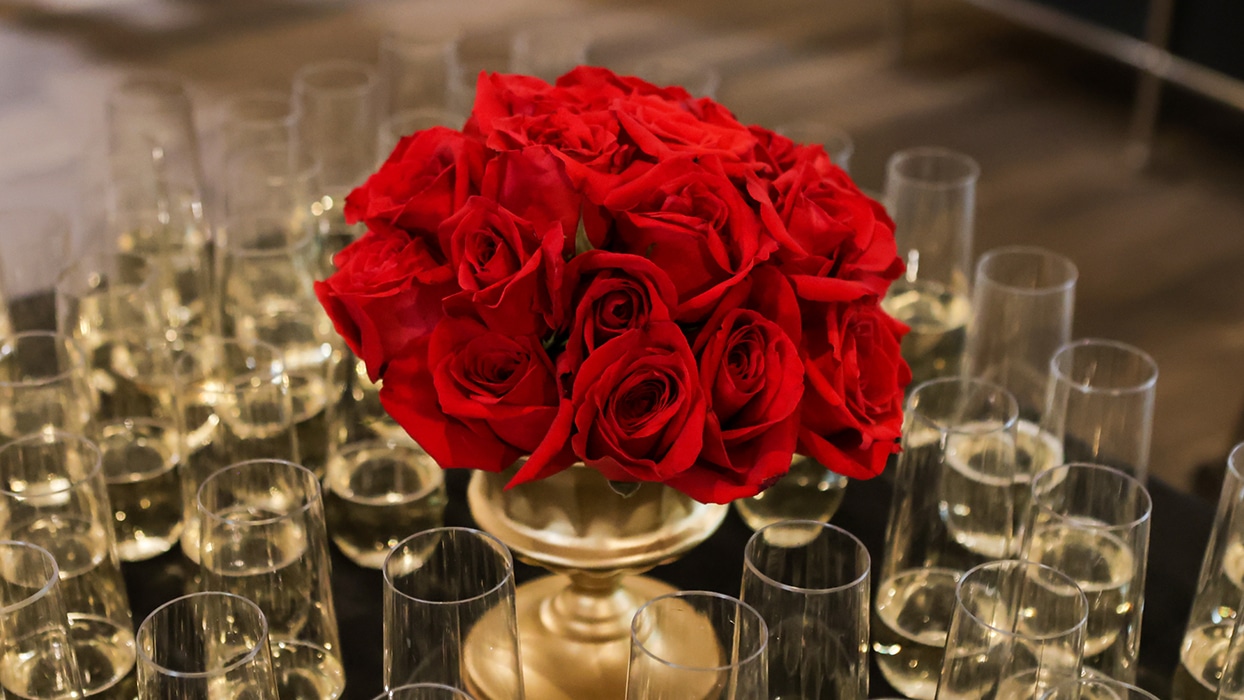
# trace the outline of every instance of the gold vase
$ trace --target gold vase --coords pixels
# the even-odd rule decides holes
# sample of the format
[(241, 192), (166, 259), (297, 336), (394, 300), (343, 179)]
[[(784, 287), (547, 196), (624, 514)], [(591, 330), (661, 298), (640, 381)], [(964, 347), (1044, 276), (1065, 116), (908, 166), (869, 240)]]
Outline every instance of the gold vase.
[[(677, 589), (640, 573), (676, 559), (712, 535), (727, 515), (727, 506), (702, 504), (667, 486), (649, 483), (640, 484), (632, 494), (621, 496), (598, 471), (579, 465), (546, 479), (505, 490), (510, 473), (475, 472), (468, 488), (468, 505), (479, 526), (507, 544), (519, 559), (554, 572), (517, 588), (516, 607), (526, 695), (529, 700), (620, 700), (624, 697), (629, 649), (629, 624), (641, 604)], [(468, 669), (472, 686), (486, 700), (505, 698), (503, 688), (491, 689), (486, 670)]]

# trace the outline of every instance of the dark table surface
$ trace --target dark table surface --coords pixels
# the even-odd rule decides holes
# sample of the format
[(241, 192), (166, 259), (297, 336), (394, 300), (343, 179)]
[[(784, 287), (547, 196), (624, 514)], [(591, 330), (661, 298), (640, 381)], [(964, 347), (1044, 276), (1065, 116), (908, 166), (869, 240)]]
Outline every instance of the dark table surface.
[[(1213, 505), (1181, 493), (1156, 480), (1149, 485), (1154, 506), (1141, 647), (1142, 684), (1161, 698), (1169, 697), (1169, 679), (1178, 661), (1178, 649), (1193, 595), (1201, 559), (1212, 525)], [(382, 581), (380, 572), (355, 565), (333, 548), (333, 586), (347, 677), (346, 700), (368, 700), (382, 691)], [(709, 590), (737, 596), (741, 577), (743, 548), (751, 532), (732, 510), (722, 527), (708, 540), (680, 560), (652, 571), (652, 575), (684, 589)], [(148, 562), (125, 564), (124, 569), (136, 625), (157, 606), (183, 592), (189, 565), (177, 550)], [(883, 479), (850, 483), (844, 503), (832, 521), (863, 540), (876, 562), (882, 549), (891, 486)], [(474, 525), (464, 501), (468, 472), (452, 471), (446, 473), (451, 502), (445, 515), (447, 525)], [(873, 665), (871, 696), (895, 695)], [(538, 569), (518, 564), (517, 578), (520, 583), (542, 573)]]

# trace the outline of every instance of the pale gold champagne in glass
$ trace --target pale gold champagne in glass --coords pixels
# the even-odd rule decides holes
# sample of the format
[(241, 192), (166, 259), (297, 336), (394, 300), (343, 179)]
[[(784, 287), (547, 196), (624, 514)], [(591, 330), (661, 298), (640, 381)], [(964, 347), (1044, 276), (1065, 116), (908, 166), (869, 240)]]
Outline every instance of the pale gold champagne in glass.
[(82, 697), (82, 681), (70, 640), (68, 619), (60, 588), (59, 570), (54, 558), (46, 549), (27, 542), (4, 540), (0, 542), (0, 685), (8, 696), (41, 700), (68, 700)]
[(27, 331), (0, 338), (0, 444), (24, 435), (53, 428), (78, 433), (89, 433), (93, 424), (95, 397), (87, 378), (87, 363), (81, 347), (70, 337), (49, 331)]
[(461, 690), (443, 684), (422, 683), (402, 686), (393, 689), (376, 696), (375, 700), (474, 700), (471, 695)]
[(1244, 593), (1244, 505), (1244, 443), (1240, 443), (1230, 454), (1209, 542), (1203, 559), (1196, 590), (1181, 647), (1180, 664), (1176, 671), (1172, 689), (1172, 700), (1197, 700), (1216, 697), (1226, 664), (1227, 653), (1241, 610), (1241, 600)]
[(379, 569), (390, 550), (408, 535), (441, 526), (447, 499), (442, 470), (426, 452), (414, 445), (381, 441), (364, 441), (351, 444), (339, 450), (329, 462), (325, 498), (330, 537), (350, 559), (361, 566)]
[(190, 98), (181, 77), (170, 73), (154, 71), (129, 75), (109, 94), (107, 112), (112, 224), (121, 251), (147, 258), (156, 274), (153, 283), (165, 325), (176, 330), (191, 327), (204, 333), (216, 327), (211, 300), (214, 294), (212, 234), (203, 209), (201, 158)]
[(249, 459), (276, 459), (292, 461), (298, 459), (298, 448), (284, 360), (275, 348), (261, 342), (210, 337), (190, 347), (175, 363), (176, 398), (181, 444), (184, 528), (181, 539), (182, 551), (193, 561), (198, 562), (200, 529), (195, 495), (206, 477), (232, 464)]
[(966, 341), (966, 329), (970, 316), (969, 277), (975, 210), (975, 190), (980, 168), (971, 157), (947, 149), (925, 147), (896, 152), (888, 161), (884, 203), (895, 223), (898, 252), (906, 264), (904, 276), (892, 284), (882, 304), (886, 311), (912, 328), (902, 341), (902, 354), (912, 368), (913, 386), (928, 379), (959, 374)]
[(1156, 696), (1133, 685), (1116, 680), (1098, 677), (1088, 677), (1086, 678), (1069, 679), (1056, 682), (1053, 688), (1039, 696), (1038, 700), (1159, 700)]
[(239, 596), (218, 592), (200, 592), (172, 600), (153, 611), (140, 625), (137, 635), (138, 663), (138, 697), (142, 700), (196, 700), (200, 698), (226, 699), (277, 700), (278, 696), (269, 645), (267, 621), (256, 603)]
[(808, 520), (828, 522), (837, 511), (843, 500), (847, 483), (847, 477), (831, 471), (812, 458), (796, 455), (792, 459), (790, 471), (767, 489), (750, 498), (738, 499), (732, 502), (736, 511), (751, 529), (757, 530), (784, 520)]
[(139, 561), (152, 558), (169, 550), (178, 543), (182, 530), (183, 497), (181, 492), (180, 455), (180, 436), (170, 421), (143, 418), (127, 418), (103, 424), (99, 430), (99, 442), (110, 503), (113, 509), (118, 553), (122, 561)]
[(965, 572), (956, 589), (955, 608), (947, 638), (945, 657), (935, 697), (939, 700), (990, 700), (1039, 698), (1061, 681), (1079, 676), (1089, 603), (1074, 580), (1053, 568), (1027, 561), (1003, 560), (988, 562)]
[(930, 700), (934, 696), (954, 604), (955, 588), (964, 571), (993, 558), (981, 551), (1007, 552), (1013, 535), (1015, 488), (1015, 428), (1019, 414), (1014, 398), (1002, 388), (985, 381), (955, 378), (932, 380), (917, 387), (907, 401), (901, 452), (895, 474), (895, 490), (887, 525), (886, 549), (874, 605), (872, 648), (879, 668), (892, 686), (910, 697)]
[(1089, 611), (1085, 634), (1084, 667), (1099, 675), (1134, 683), (1140, 666), (1138, 661), (1152, 503), (1145, 485), (1123, 472), (1099, 465), (1071, 464), (1054, 467), (1032, 478), (1032, 501), (1027, 513), (1021, 557), (1060, 570), (1076, 581), (1088, 599)]
[(107, 496), (99, 448), (84, 437), (51, 429), (16, 440), (0, 448), (0, 537), (37, 544), (52, 553), (59, 568), (61, 590), (69, 620), (70, 638), (82, 676), (84, 693), (101, 697), (121, 697), (134, 689), (124, 682), (135, 662), (133, 626), (113, 533), (111, 508)]
[(384, 682), (386, 689), (414, 683), (438, 683), (465, 689), (481, 697), (502, 697), (522, 700), (525, 694), (519, 651), (514, 597), (515, 593), (513, 558), (505, 545), (491, 535), (470, 528), (437, 528), (412, 535), (393, 548), (384, 563)]
[(817, 522), (788, 520), (758, 530), (746, 545), (740, 600), (756, 608), (769, 627), (768, 655), (771, 660), (767, 697), (809, 700), (864, 700), (868, 694), (869, 601), (871, 562), (866, 548), (856, 537), (838, 527)]
[(763, 617), (751, 606), (728, 596), (704, 591), (683, 591), (657, 597), (639, 608), (631, 624), (631, 640), (625, 700), (679, 700), (690, 698), (725, 700), (768, 697), (768, 657), (769, 629)]
[(318, 205), (319, 227), (317, 235), (322, 256), (319, 268), (325, 275), (333, 270), (332, 257), (364, 232), (360, 226), (346, 224), (343, 211), (345, 195), (355, 187), (363, 183), (374, 168), (379, 119), (378, 78), (373, 67), (360, 62), (343, 60), (326, 60), (306, 64), (295, 73), (293, 84), (293, 99), (298, 117), (296, 129), (296, 152), (300, 159), (313, 164), (317, 171), (319, 187), (313, 199)]
[(250, 599), (260, 607), (268, 621), (273, 663), (279, 695), (286, 700), (332, 700), (344, 693), (345, 683), (337, 623), (330, 585), (331, 572), (319, 480), (308, 470), (293, 463), (274, 460), (251, 460), (218, 471), (203, 482), (197, 500), (202, 533), (200, 554), (204, 590), (224, 591)]

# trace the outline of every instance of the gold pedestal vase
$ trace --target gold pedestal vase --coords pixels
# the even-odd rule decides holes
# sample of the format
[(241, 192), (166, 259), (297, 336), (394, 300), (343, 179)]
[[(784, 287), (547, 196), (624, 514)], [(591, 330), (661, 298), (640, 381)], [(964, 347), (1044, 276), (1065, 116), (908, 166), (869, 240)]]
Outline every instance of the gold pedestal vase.
[[(625, 691), (631, 621), (637, 609), (650, 599), (677, 590), (672, 586), (640, 574), (660, 564), (673, 561), (712, 535), (727, 515), (727, 506), (702, 504), (669, 487), (652, 483), (637, 484), (633, 493), (621, 495), (595, 470), (578, 465), (551, 477), (505, 490), (510, 473), (475, 472), (468, 488), (468, 505), (479, 526), (505, 543), (519, 559), (554, 572), (517, 588), (516, 608), (527, 700), (622, 700)], [(486, 700), (503, 697), (492, 693), (486, 671), (472, 673), (472, 687)]]

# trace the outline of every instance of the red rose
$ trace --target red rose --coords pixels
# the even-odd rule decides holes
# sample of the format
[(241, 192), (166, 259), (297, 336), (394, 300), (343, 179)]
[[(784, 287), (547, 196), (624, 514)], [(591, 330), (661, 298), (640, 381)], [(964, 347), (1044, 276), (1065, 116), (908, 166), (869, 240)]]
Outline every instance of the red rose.
[(714, 121), (706, 121), (691, 110), (702, 111), (701, 107), (691, 107), (682, 103), (675, 103), (654, 95), (634, 95), (627, 99), (617, 101), (614, 108), (625, 135), (642, 151), (658, 161), (663, 161), (681, 154), (716, 157), (727, 163), (747, 162), (756, 145), (755, 137), (723, 109), (709, 109)]
[(702, 455), (695, 468), (666, 483), (703, 502), (721, 503), (753, 495), (788, 471), (799, 431), (799, 405), (803, 393), (804, 371), (797, 344), (800, 333), (798, 305), (794, 294), (780, 272), (764, 266), (729, 293), (706, 324), (696, 341), (701, 382), (709, 402)]
[(882, 311), (875, 299), (864, 302), (809, 305), (821, 313), (813, 317), (805, 307), (805, 337), (803, 361), (806, 371), (805, 391), (801, 409), (800, 452), (814, 458), (832, 470), (853, 478), (871, 478), (881, 472), (889, 455), (897, 451), (901, 427), (904, 390), (911, 379), (910, 369), (900, 356), (899, 343), (907, 328)]
[(535, 336), (511, 337), (492, 331), (472, 320), (445, 319), (427, 342), (423, 341), (389, 366), (379, 396), (387, 412), (443, 467), (478, 468), (496, 472), (513, 464), (521, 454), (534, 450), (548, 430), (558, 410), (558, 395), (551, 362)]
[(782, 231), (783, 248), (777, 255), (786, 261), (785, 267), (800, 297), (822, 302), (848, 301), (865, 296), (882, 297), (891, 282), (901, 274), (903, 266), (896, 250), (893, 223), (880, 204), (860, 192), (844, 171), (832, 164), (822, 147), (798, 147), (794, 164), (774, 182), (774, 210), (763, 209), (770, 231)]
[(362, 185), (350, 193), (345, 202), (345, 215), (350, 223), (362, 221), (370, 228), (378, 221), (409, 232), (436, 232), (443, 221), (457, 211), (469, 197), (478, 193), (488, 152), (481, 142), (465, 137), (462, 133), (443, 127), (433, 127), (402, 139), (383, 165)]
[(576, 371), (584, 359), (602, 345), (630, 330), (646, 328), (651, 322), (672, 321), (677, 304), (677, 294), (673, 283), (665, 272), (649, 260), (639, 256), (594, 250), (575, 256), (567, 266), (562, 305), (574, 316), (569, 322), (570, 334), (559, 363), (559, 375)]
[(561, 456), (568, 438), (577, 458), (613, 480), (666, 482), (692, 467), (701, 451), (706, 407), (694, 356), (679, 326), (669, 322), (657, 322), (642, 330), (631, 330), (600, 347), (584, 361), (575, 378), (572, 397), (564, 402), (544, 442), (511, 480), (511, 485), (547, 476), (567, 466)]
[[(546, 146), (533, 146), (518, 150), (498, 153), (487, 165), (481, 190), (482, 195), (494, 201), (519, 218), (527, 220), (541, 230), (552, 224), (559, 225), (563, 236), (563, 250), (572, 252), (583, 208), (583, 198), (575, 188), (567, 173), (565, 164), (552, 149)], [(558, 258), (563, 255), (559, 249)]]
[(337, 269), (327, 280), (315, 282), (315, 292), (338, 332), (357, 356), (363, 360), (373, 381), (380, 377), (389, 362), (403, 354), (411, 343), (429, 335), (443, 316), (442, 299), (457, 290), (452, 273), (437, 251), (426, 239), (383, 228), (372, 230), (337, 254), (335, 260)]
[(449, 252), (450, 263), (461, 291), (444, 299), (446, 312), (456, 317), (477, 317), (491, 328), (509, 335), (539, 334), (548, 329), (554, 313), (552, 300), (559, 291), (563, 264), (562, 257), (563, 234), (559, 225), (550, 223), (539, 229), (489, 199), (472, 196), (457, 213), (442, 225), (440, 234), (441, 246)]
[(715, 159), (683, 156), (658, 163), (639, 176), (616, 189), (605, 199), (604, 206), (614, 214), (614, 230), (607, 241), (593, 240), (596, 246), (647, 257), (667, 272), (675, 283), (680, 304), (677, 320), (695, 322), (707, 316), (724, 293), (746, 275), (756, 263), (765, 260), (778, 245), (762, 229), (759, 218)]

